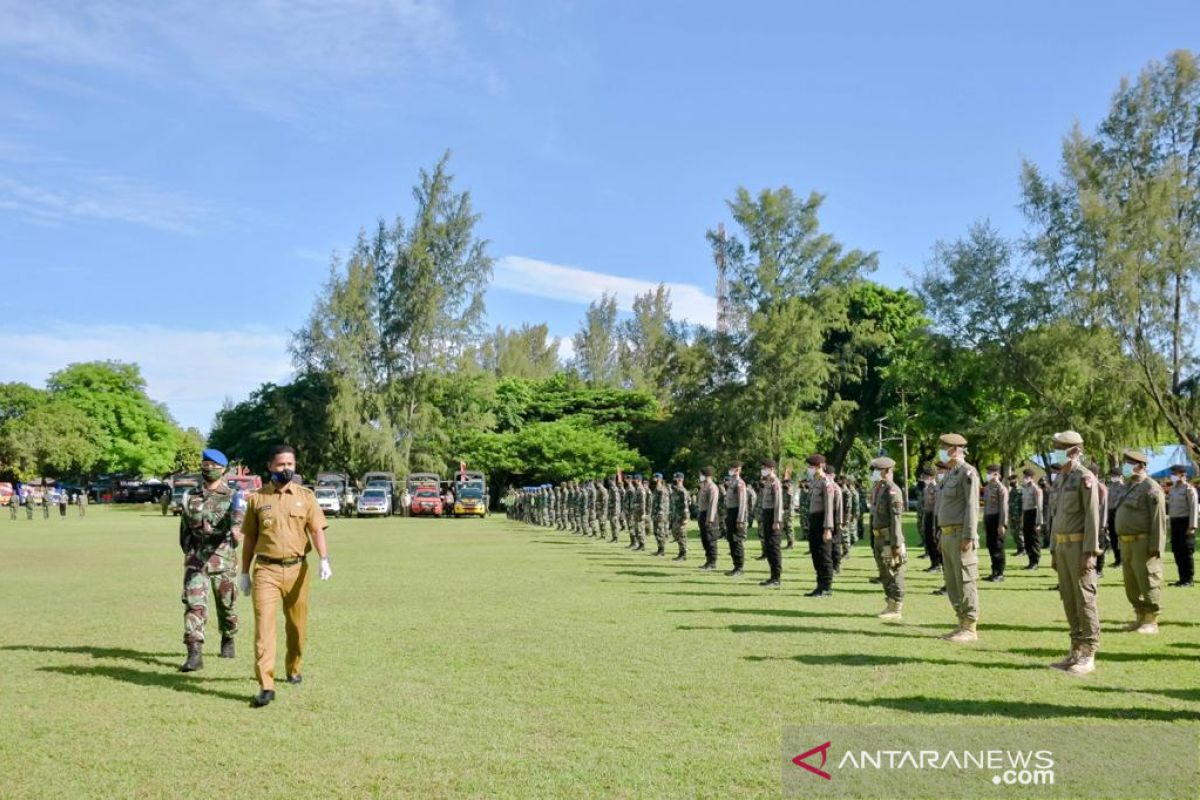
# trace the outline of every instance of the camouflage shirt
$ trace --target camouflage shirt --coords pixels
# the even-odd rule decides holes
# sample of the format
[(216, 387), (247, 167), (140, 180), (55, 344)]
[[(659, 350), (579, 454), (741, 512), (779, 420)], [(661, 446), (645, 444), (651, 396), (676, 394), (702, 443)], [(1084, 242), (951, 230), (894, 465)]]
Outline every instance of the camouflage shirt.
[(214, 547), (227, 541), (237, 545), (246, 506), (245, 498), (241, 491), (235, 491), (223, 483), (211, 490), (202, 486), (188, 492), (184, 499), (180, 523), (180, 546), (185, 552), (204, 547)]

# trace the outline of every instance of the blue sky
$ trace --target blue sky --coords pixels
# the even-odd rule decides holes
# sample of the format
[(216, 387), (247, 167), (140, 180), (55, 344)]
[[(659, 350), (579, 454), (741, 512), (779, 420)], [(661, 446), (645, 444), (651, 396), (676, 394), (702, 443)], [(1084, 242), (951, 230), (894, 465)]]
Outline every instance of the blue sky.
[(986, 216), (1010, 235), (1021, 233), (1017, 174), (1022, 156), (1053, 169), (1062, 137), (1076, 121), (1091, 129), (1122, 78), (1189, 42), (1186, 32), (1200, 30), (1200, 7), (1193, 3), (1087, 4), (593, 2), (490, 3), (395, 0), (220, 0), (191, 4), (0, 0), (0, 333), (8, 343), (0, 380), (40, 381), (67, 361), (111, 357), (141, 362), (153, 397), (167, 403), (179, 421), (206, 429), (225, 396), (241, 400), (258, 382), (288, 378), (288, 332), (299, 327), (326, 274), (331, 252), (346, 250), (360, 227), (409, 211), (415, 174), (450, 148), (460, 187), (471, 190), (498, 265), (487, 307), (492, 324), (547, 321), (555, 334), (570, 337), (588, 301), (615, 289), (624, 302), (650, 283), (669, 282), (681, 316), (703, 323), (712, 315), (713, 271), (703, 231), (728, 217), (724, 202), (739, 185), (825, 192), (823, 225), (850, 246), (880, 251), (879, 281), (900, 286), (922, 267), (935, 241), (961, 235), (972, 221)]

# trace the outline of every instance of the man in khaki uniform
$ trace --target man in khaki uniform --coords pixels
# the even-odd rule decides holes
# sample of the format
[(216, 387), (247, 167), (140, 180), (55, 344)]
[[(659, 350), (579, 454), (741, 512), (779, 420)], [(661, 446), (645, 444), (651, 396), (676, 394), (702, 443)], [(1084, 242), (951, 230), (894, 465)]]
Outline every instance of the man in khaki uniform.
[(1167, 505), (1170, 529), (1171, 549), (1178, 569), (1178, 580), (1170, 585), (1177, 587), (1192, 587), (1194, 580), (1194, 557), (1196, 528), (1198, 523), (1197, 494), (1196, 489), (1187, 482), (1187, 466), (1180, 464), (1171, 466), (1171, 487), (1167, 496)]
[(977, 640), (978, 600), (978, 535), (980, 480), (978, 472), (965, 461), (967, 440), (959, 434), (947, 433), (940, 437), (940, 460), (945, 462), (947, 471), (938, 491), (936, 513), (941, 533), (941, 550), (947, 594), (958, 619), (958, 627), (943, 637), (950, 642), (961, 643)]
[(285, 662), (288, 683), (299, 685), (306, 632), (309, 585), (308, 552), (315, 546), (319, 557), (319, 578), (327, 581), (332, 575), (325, 539), (326, 520), (312, 492), (293, 482), (295, 474), (295, 450), (287, 445), (278, 445), (272, 449), (268, 465), (271, 481), (248, 499), (242, 530), (243, 536), (242, 573), (239, 579), (242, 592), (252, 595), (256, 630), (255, 638), (256, 676), (261, 687), (253, 705), (261, 708), (274, 700), (277, 610), (282, 602), (285, 621), (287, 647)]
[(1059, 466), (1052, 517), (1053, 538), (1052, 561), (1058, 577), (1058, 588), (1070, 629), (1071, 649), (1067, 656), (1051, 666), (1074, 675), (1082, 675), (1094, 671), (1094, 655), (1098, 645), (1100, 626), (1096, 601), (1097, 589), (1095, 570), (1096, 560), (1100, 553), (1101, 511), (1096, 476), (1082, 464), (1082, 436), (1074, 430), (1054, 434), (1052, 460)]
[(1157, 482), (1148, 476), (1146, 455), (1136, 450), (1127, 450), (1124, 454), (1123, 474), (1128, 480), (1114, 511), (1113, 523), (1119, 542), (1126, 594), (1135, 612), (1136, 618), (1124, 628), (1143, 634), (1157, 634), (1163, 572), (1161, 556), (1166, 544), (1167, 519), (1165, 494)]
[(698, 503), (698, 519), (701, 540), (705, 553), (705, 563), (699, 568), (708, 572), (717, 568), (719, 529), (719, 490), (712, 477), (714, 471), (711, 466), (702, 469), (700, 480), (700, 487)]
[(1022, 531), (1025, 546), (1024, 550), (1029, 560), (1025, 570), (1037, 570), (1039, 563), (1041, 551), (1040, 529), (1043, 524), (1043, 492), (1036, 482), (1033, 468), (1026, 468), (1023, 472), (1023, 483), (1021, 487)]
[(893, 480), (894, 460), (888, 457), (879, 457), (871, 462), (873, 483), (870, 508), (873, 551), (887, 602), (886, 609), (876, 616), (882, 619), (901, 619), (904, 594), (904, 567), (906, 560), (906, 548), (902, 525), (904, 506), (903, 494)]
[(989, 551), (991, 566), (991, 573), (985, 580), (992, 582), (1003, 582), (1006, 563), (1006, 555), (1004, 542), (1008, 524), (1008, 489), (1000, 479), (1000, 465), (993, 464), (987, 467), (987, 482), (984, 489), (984, 517), (987, 547)]
[(761, 464), (761, 476), (762, 480), (760, 534), (764, 544), (764, 550), (769, 564), (770, 576), (758, 585), (777, 589), (781, 584), (782, 564), (781, 541), (784, 513), (784, 503), (782, 486), (776, 474), (776, 462), (771, 459), (764, 459)]
[(740, 474), (741, 461), (733, 463), (728, 472), (728, 485), (725, 497), (726, 532), (734, 567), (724, 574), (731, 577), (739, 577), (743, 575), (744, 555), (744, 545), (750, 505), (746, 485)]

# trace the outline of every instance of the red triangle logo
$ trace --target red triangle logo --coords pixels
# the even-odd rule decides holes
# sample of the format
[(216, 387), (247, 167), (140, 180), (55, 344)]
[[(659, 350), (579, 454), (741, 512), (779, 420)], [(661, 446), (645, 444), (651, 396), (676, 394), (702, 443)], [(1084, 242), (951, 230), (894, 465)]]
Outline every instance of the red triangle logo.
[(826, 780), (831, 780), (831, 775), (823, 770), (806, 762), (807, 759), (819, 752), (821, 757), (820, 767), (824, 767), (827, 760), (827, 752), (831, 744), (830, 740), (797, 756), (792, 759), (793, 763)]

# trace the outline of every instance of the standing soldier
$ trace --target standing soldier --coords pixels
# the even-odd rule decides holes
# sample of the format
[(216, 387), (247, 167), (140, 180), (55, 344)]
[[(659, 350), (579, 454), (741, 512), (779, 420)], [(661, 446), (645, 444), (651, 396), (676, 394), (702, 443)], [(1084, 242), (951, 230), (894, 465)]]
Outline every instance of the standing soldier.
[(619, 536), (621, 509), (621, 492), (615, 477), (605, 478), (606, 484), (606, 494), (607, 498), (606, 511), (610, 536), (609, 541), (614, 543), (619, 541)]
[(25, 494), (25, 503), (27, 520), (32, 520), (34, 513), (33, 509), (34, 503), (34, 496), (31, 490)]
[(746, 525), (747, 530), (754, 528), (757, 520), (759, 508), (759, 494), (752, 482), (746, 482), (745, 486), (747, 494), (747, 502)]
[(88, 496), (86, 490), (81, 490), (77, 497), (78, 511), (79, 516), (82, 517), (86, 516), (88, 503)]
[(10, 497), (8, 504), (10, 511), (10, 519), (15, 521), (18, 517), (19, 495), (15, 490)]
[(888, 457), (880, 457), (871, 461), (873, 485), (870, 507), (872, 546), (886, 600), (886, 608), (877, 616), (882, 619), (901, 619), (904, 593), (904, 566), (906, 562), (906, 548), (902, 523), (904, 508), (903, 494), (893, 480), (894, 460)]
[(1044, 523), (1043, 514), (1044, 498), (1042, 489), (1034, 480), (1034, 471), (1031, 467), (1023, 470), (1023, 484), (1021, 488), (1021, 520), (1025, 554), (1028, 558), (1027, 570), (1037, 570), (1039, 565), (1041, 548), (1041, 538), (1039, 532)]
[(185, 557), (182, 601), (185, 607), (183, 641), (187, 649), (187, 660), (178, 668), (183, 672), (192, 672), (203, 668), (202, 656), (210, 586), (217, 611), (218, 624), (221, 635), (220, 658), (235, 657), (234, 639), (240, 623), (235, 609), (237, 569), (236, 550), (240, 541), (245, 502), (242, 494), (231, 489), (223, 479), (228, 463), (226, 456), (218, 450), (206, 448), (201, 455), (201, 472), (204, 484), (184, 495), (179, 532), (179, 543)]
[(743, 574), (744, 554), (744, 543), (746, 535), (747, 516), (750, 510), (747, 487), (740, 475), (741, 463), (734, 461), (728, 472), (729, 481), (725, 497), (725, 528), (734, 568), (724, 574), (730, 577), (739, 577)]
[(60, 489), (58, 497), (58, 503), (60, 515), (60, 518), (65, 518), (67, 514), (67, 508), (69, 501), (69, 495), (66, 489)]
[(846, 522), (845, 497), (842, 488), (837, 482), (836, 469), (826, 461), (824, 470), (826, 485), (833, 502), (833, 532), (830, 546), (833, 574), (840, 574), (841, 563), (843, 558), (842, 537)]
[(1008, 495), (1008, 508), (1007, 527), (1013, 536), (1016, 549), (1012, 556), (1017, 557), (1024, 555), (1024, 544), (1022, 522), (1022, 497), (1016, 474), (1012, 473), (1008, 477), (1007, 483)]
[(604, 477), (601, 475), (595, 482), (597, 524), (598, 538), (604, 540), (608, 538), (606, 535), (610, 518), (609, 513), (610, 504), (611, 500), (610, 495), (606, 487)]
[(701, 541), (705, 554), (705, 561), (700, 568), (707, 571), (716, 570), (717, 564), (719, 525), (719, 507), (720, 503), (719, 490), (712, 478), (713, 468), (709, 466), (702, 469), (700, 479), (700, 486), (698, 502), (698, 521)]
[(1192, 587), (1194, 580), (1194, 562), (1195, 536), (1197, 525), (1197, 491), (1186, 479), (1187, 466), (1178, 463), (1170, 468), (1172, 485), (1167, 498), (1168, 513), (1170, 521), (1171, 543), (1172, 552), (1178, 571), (1178, 580), (1170, 585), (1176, 587)]
[(762, 480), (760, 534), (763, 540), (770, 571), (769, 578), (759, 583), (762, 587), (778, 588), (781, 584), (782, 564), (781, 537), (784, 515), (784, 505), (782, 485), (776, 475), (776, 462), (771, 459), (763, 459), (761, 473)]
[(987, 544), (991, 563), (991, 573), (985, 580), (992, 582), (1003, 582), (1006, 556), (1005, 547), (1005, 540), (1008, 521), (1008, 490), (1000, 478), (1000, 466), (994, 464), (987, 467), (987, 482), (984, 488), (984, 518)]
[[(811, 480), (807, 477), (798, 481), (796, 502), (799, 528), (799, 538), (805, 542), (809, 541), (809, 525)], [(807, 469), (806, 475), (813, 471), (810, 465)]]
[(1101, 510), (1096, 476), (1081, 463), (1083, 438), (1074, 430), (1054, 434), (1052, 458), (1060, 468), (1052, 523), (1054, 536), (1052, 559), (1058, 578), (1059, 591), (1070, 628), (1071, 650), (1067, 657), (1051, 665), (1075, 676), (1094, 672), (1094, 655), (1098, 645), (1100, 628), (1096, 599), (1097, 589), (1095, 571), (1096, 559), (1100, 552)]
[[(1123, 472), (1128, 481), (1114, 510), (1111, 527), (1119, 538), (1126, 595), (1137, 617), (1125, 626), (1125, 630), (1155, 635), (1158, 631), (1157, 619), (1160, 612), (1163, 566), (1161, 556), (1166, 544), (1167, 517), (1165, 495), (1158, 483), (1147, 474), (1147, 457), (1139, 451), (1127, 450), (1124, 454)], [(1110, 488), (1110, 502), (1114, 491)]]
[(557, 506), (556, 487), (548, 485), (546, 489), (546, 512), (543, 522), (544, 527), (551, 528), (556, 524)]
[(646, 506), (642, 488), (642, 477), (640, 473), (634, 473), (632, 487), (632, 500), (631, 517), (633, 533), (633, 541), (632, 550), (644, 550), (644, 530), (643, 526), (645, 517)]
[(842, 487), (847, 517), (847, 523), (843, 540), (843, 557), (848, 556), (852, 545), (857, 541), (858, 537), (857, 533), (860, 515), (859, 496), (853, 479), (843, 475)]
[(784, 473), (782, 484), (783, 502), (783, 534), (784, 540), (783, 549), (789, 550), (793, 549), (794, 543), (793, 518), (793, 505), (795, 497), (795, 492), (792, 481), (792, 472), (789, 467)]
[(168, 486), (166, 491), (162, 493), (160, 500), (161, 510), (161, 516), (167, 516), (170, 510), (170, 505), (172, 493), (172, 487)]
[(936, 523), (935, 506), (938, 486), (933, 469), (926, 467), (922, 469), (923, 486), (921, 502), (921, 527), (923, 544), (928, 559), (930, 563), (924, 572), (937, 572), (941, 570), (941, 558), (939, 542), (940, 538)]
[(1120, 546), (1118, 533), (1116, 529), (1116, 513), (1128, 488), (1122, 477), (1122, 469), (1115, 468), (1109, 471), (1107, 511), (1107, 529), (1109, 533), (1109, 547), (1113, 554), (1113, 566), (1118, 567), (1122, 565), (1122, 550)]
[(282, 603), (286, 633), (285, 667), (288, 684), (300, 685), (307, 624), (309, 584), (308, 552), (315, 547), (319, 557), (319, 578), (324, 581), (332, 577), (325, 536), (326, 520), (312, 492), (295, 483), (295, 450), (287, 445), (278, 445), (272, 448), (267, 466), (271, 481), (249, 498), (243, 523), (244, 544), (239, 588), (245, 593), (252, 591), (256, 631), (255, 641), (256, 671), (261, 690), (254, 700), (255, 707), (265, 706), (274, 700), (277, 610)]
[(719, 484), (716, 484), (718, 489), (718, 531), (720, 540), (724, 540), (726, 536), (726, 525), (727, 511), (726, 502), (729, 484), (728, 473)]
[(628, 530), (630, 542), (626, 549), (636, 549), (637, 545), (637, 533), (634, 520), (634, 509), (636, 502), (636, 494), (633, 477), (626, 477), (624, 481), (623, 512), (626, 518), (626, 529)]
[(834, 484), (824, 473), (825, 457), (814, 453), (807, 458), (809, 487), (808, 498), (808, 539), (816, 580), (816, 588), (805, 595), (809, 597), (827, 597), (832, 594), (834, 533), (840, 495)]
[(653, 473), (655, 482), (652, 501), (653, 525), (657, 548), (653, 555), (657, 557), (664, 557), (671, 510), (671, 489), (666, 485), (662, 473)]
[(646, 535), (653, 535), (652, 527), (653, 519), (653, 493), (650, 480), (643, 478), (640, 485), (641, 497), (642, 527), (640, 540), (641, 546), (639, 549), (645, 550)]
[(49, 519), (50, 515), (50, 508), (52, 497), (43, 484), (41, 499), (42, 501), (41, 506), (43, 519)]
[(945, 568), (944, 573), (948, 598), (958, 618), (958, 627), (942, 638), (958, 644), (977, 640), (978, 600), (978, 529), (980, 482), (978, 471), (965, 461), (967, 440), (959, 434), (947, 433), (940, 437), (941, 450), (940, 459), (945, 462), (947, 471), (937, 495), (936, 515), (941, 534), (940, 548)]
[(685, 561), (687, 556), (687, 541), (686, 526), (690, 518), (689, 512), (690, 496), (684, 485), (684, 475), (681, 471), (673, 474), (673, 484), (670, 490), (670, 523), (672, 536), (678, 548), (678, 554), (672, 561)]

